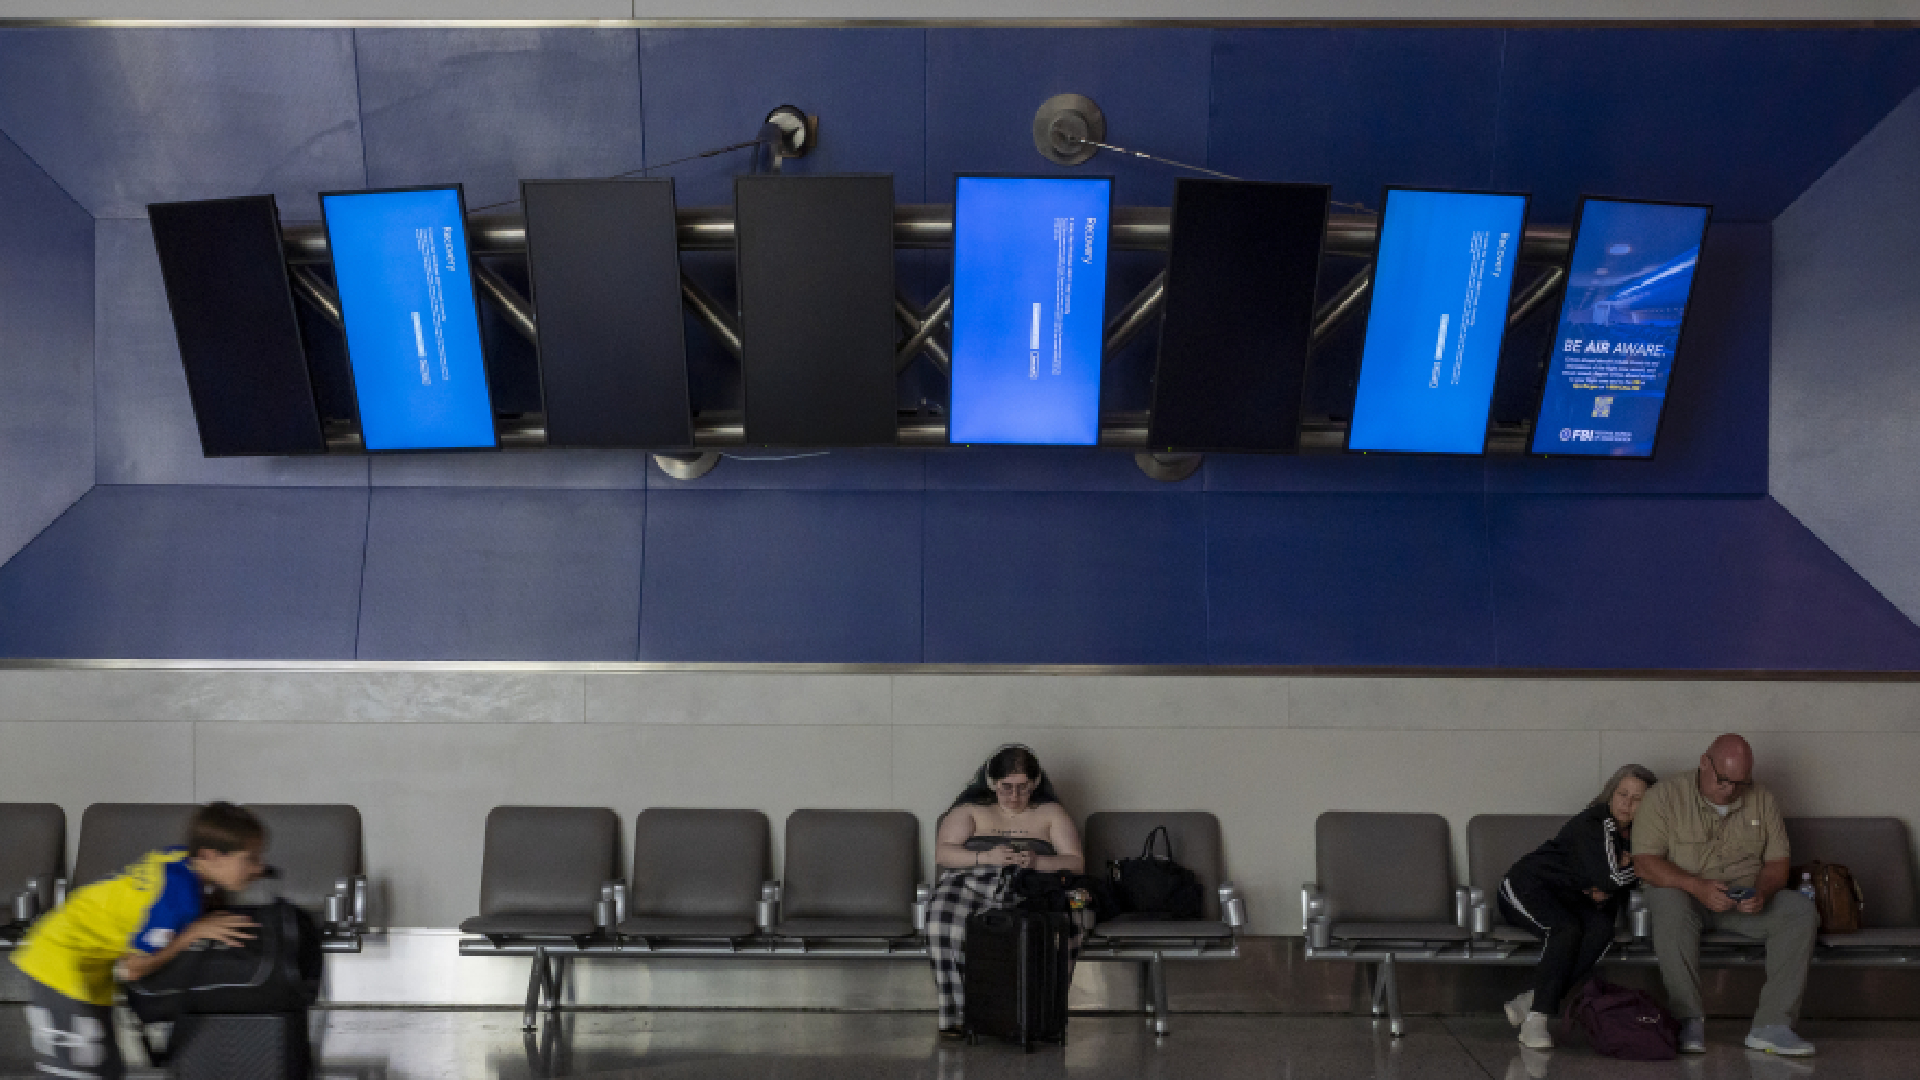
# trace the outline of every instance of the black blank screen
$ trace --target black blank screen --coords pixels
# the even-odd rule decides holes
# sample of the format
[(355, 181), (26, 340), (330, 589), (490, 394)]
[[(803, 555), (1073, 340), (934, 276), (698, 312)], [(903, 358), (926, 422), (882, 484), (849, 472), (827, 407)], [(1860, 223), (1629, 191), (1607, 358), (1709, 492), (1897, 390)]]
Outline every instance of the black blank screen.
[(1294, 450), (1298, 443), (1302, 388), (1311, 336), (1319, 261), (1328, 216), (1329, 190), (1326, 186), (1185, 179), (1176, 182), (1166, 295), (1149, 430), (1149, 445), (1156, 450)]
[(739, 176), (735, 185), (737, 256), (742, 329), (746, 441), (751, 444), (785, 446), (846, 446), (892, 444), (897, 438), (892, 177), (884, 175), (816, 177)]
[(205, 457), (325, 453), (326, 446), (315, 402), (284, 257), (276, 204), (271, 195), (217, 200), (149, 205), (149, 217)]
[(536, 311), (548, 443), (553, 446), (662, 448), (691, 446), (692, 438), (673, 191), (671, 180), (613, 181), (531, 181), (523, 184), (531, 281)]

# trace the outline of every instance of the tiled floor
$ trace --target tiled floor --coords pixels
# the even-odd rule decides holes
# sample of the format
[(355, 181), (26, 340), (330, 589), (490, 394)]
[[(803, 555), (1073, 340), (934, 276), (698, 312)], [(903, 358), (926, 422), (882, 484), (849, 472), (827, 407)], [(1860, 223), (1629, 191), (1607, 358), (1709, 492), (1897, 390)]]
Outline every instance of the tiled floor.
[[(1599, 1058), (1583, 1048), (1523, 1054), (1499, 1018), (1416, 1019), (1397, 1041), (1366, 1018), (1284, 1016), (1178, 1016), (1175, 1036), (1157, 1043), (1137, 1017), (1076, 1017), (1066, 1045), (1024, 1054), (1017, 1046), (944, 1044), (933, 1034), (933, 1018), (927, 1014), (742, 1011), (637, 1011), (572, 1013), (530, 1038), (521, 1033), (516, 1012), (342, 1010), (314, 1014), (321, 1076), (333, 1080), (436, 1080), (446, 1078), (576, 1077), (603, 1080), (894, 1080), (1023, 1080), (1027, 1078), (1160, 1078), (1186, 1080), (1395, 1078), (1399, 1080), (1585, 1080), (1590, 1077), (1641, 1080), (1778, 1080), (1815, 1075), (1845, 1080), (1907, 1080), (1920, 1075), (1920, 1022), (1808, 1022), (1802, 1030), (1821, 1050), (1813, 1059), (1785, 1060), (1741, 1049), (1744, 1023), (1716, 1022), (1709, 1027), (1710, 1053), (1666, 1063), (1625, 1063)], [(20, 1007), (0, 1007), (0, 1078), (34, 1076)]]

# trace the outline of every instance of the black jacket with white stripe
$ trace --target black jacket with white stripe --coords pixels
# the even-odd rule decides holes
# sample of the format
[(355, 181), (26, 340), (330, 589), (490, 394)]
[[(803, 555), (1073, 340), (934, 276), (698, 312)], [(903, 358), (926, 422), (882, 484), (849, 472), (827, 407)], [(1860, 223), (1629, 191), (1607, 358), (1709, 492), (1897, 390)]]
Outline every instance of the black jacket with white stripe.
[(1595, 804), (1569, 820), (1555, 837), (1518, 861), (1509, 872), (1508, 877), (1541, 888), (1582, 893), (1592, 887), (1608, 894), (1610, 901), (1617, 901), (1639, 882), (1630, 864), (1621, 866), (1621, 858), (1629, 849), (1626, 835), (1622, 833), (1605, 804)]

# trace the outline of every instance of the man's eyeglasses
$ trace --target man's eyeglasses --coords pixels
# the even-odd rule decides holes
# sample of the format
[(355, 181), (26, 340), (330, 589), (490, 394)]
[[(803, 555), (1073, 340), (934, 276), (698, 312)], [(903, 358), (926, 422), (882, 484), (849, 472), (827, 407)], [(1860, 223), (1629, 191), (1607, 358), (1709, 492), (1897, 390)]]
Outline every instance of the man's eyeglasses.
[(1716, 766), (1710, 763), (1709, 768), (1718, 784), (1730, 787), (1737, 793), (1742, 793), (1754, 787), (1754, 781), (1750, 779), (1737, 781), (1729, 779), (1720, 774)]

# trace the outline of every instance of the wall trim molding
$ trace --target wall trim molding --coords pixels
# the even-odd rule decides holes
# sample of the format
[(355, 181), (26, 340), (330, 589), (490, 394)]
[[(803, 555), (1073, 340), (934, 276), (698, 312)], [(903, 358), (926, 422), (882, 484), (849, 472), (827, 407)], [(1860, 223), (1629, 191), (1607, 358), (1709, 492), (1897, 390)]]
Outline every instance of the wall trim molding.
[(638, 661), (372, 660), (74, 658), (0, 658), (0, 671), (245, 671), (321, 673), (440, 672), (593, 674), (674, 673), (814, 675), (1005, 675), (1187, 677), (1379, 678), (1721, 682), (1920, 683), (1920, 671), (1836, 670), (1535, 668), (1377, 666), (1008, 664), (944, 663), (785, 663)]
[(1100, 29), (1123, 28), (1184, 29), (1483, 29), (1516, 30), (1638, 29), (1688, 30), (1699, 29), (1894, 30), (1920, 28), (1920, 18), (1617, 18), (1516, 19), (1495, 17), (1439, 18), (1165, 18), (668, 18), (646, 19), (468, 19), (351, 18), (315, 19), (237, 18), (221, 19), (0, 17), (0, 30), (60, 28), (144, 29), (736, 29), (828, 28), (833, 29)]

